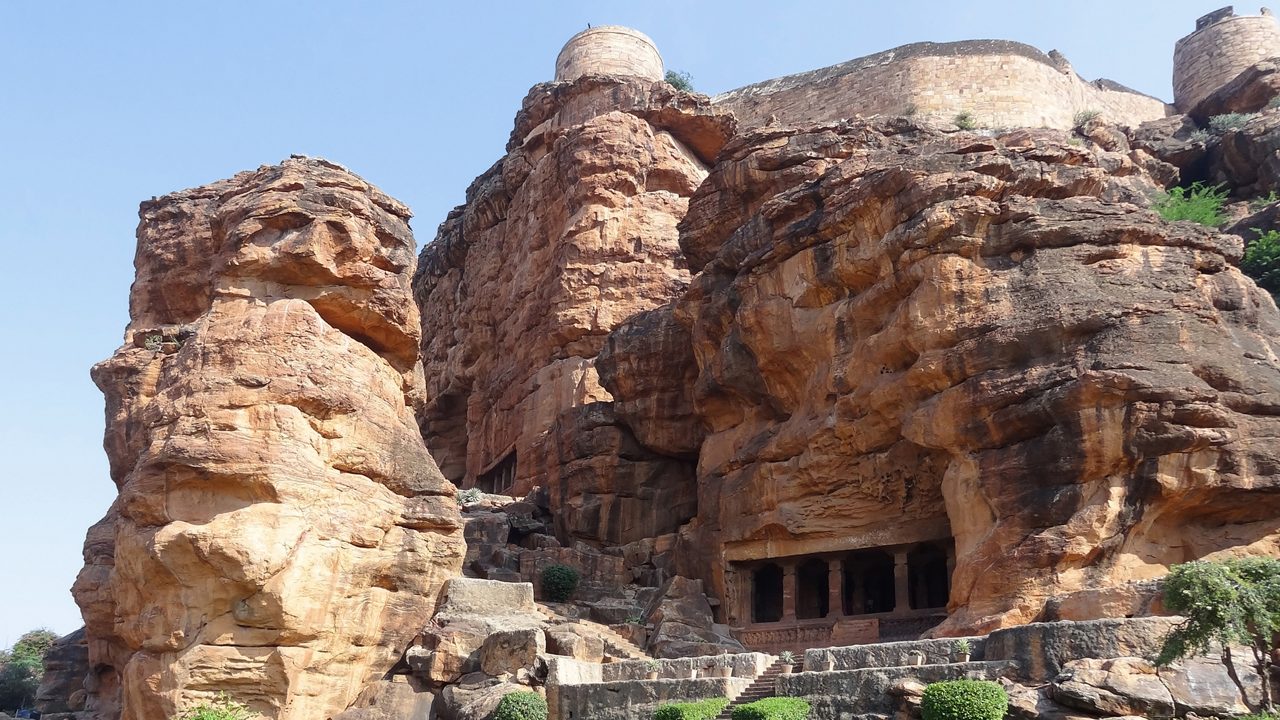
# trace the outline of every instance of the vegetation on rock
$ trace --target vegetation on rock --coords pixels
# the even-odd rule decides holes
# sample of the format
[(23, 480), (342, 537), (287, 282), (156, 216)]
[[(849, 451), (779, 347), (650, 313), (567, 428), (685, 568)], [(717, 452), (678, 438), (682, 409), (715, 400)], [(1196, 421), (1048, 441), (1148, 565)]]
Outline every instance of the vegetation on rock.
[(1073, 128), (1079, 128), (1102, 115), (1098, 110), (1083, 110), (1076, 113), (1073, 118)]
[(1258, 286), (1268, 291), (1276, 298), (1280, 300), (1280, 232), (1272, 229), (1264, 233), (1257, 231), (1260, 236), (1247, 245), (1240, 267), (1242, 271), (1254, 279)]
[(231, 700), (226, 693), (222, 693), (217, 700), (201, 703), (187, 710), (177, 717), (177, 720), (248, 720), (254, 716), (245, 705)]
[(809, 717), (810, 709), (809, 703), (803, 699), (791, 697), (772, 697), (745, 704), (734, 708), (731, 716), (732, 720), (805, 720)]
[(545, 698), (536, 692), (528, 691), (520, 691), (505, 695), (500, 701), (493, 716), (494, 720), (547, 720), (548, 714), (548, 708)]
[(964, 679), (932, 683), (926, 687), (921, 700), (921, 709), (923, 720), (1002, 720), (1008, 708), (1008, 694), (999, 684), (989, 681)]
[(1213, 133), (1222, 134), (1243, 127), (1247, 122), (1256, 117), (1256, 113), (1227, 113), (1214, 116), (1209, 119), (1209, 128)]
[(970, 111), (963, 111), (956, 115), (953, 119), (954, 124), (962, 130), (972, 130), (977, 128), (977, 122), (975, 117)]
[(672, 70), (667, 70), (665, 74), (664, 80), (678, 90), (685, 92), (693, 92), (694, 88), (692, 82), (692, 76), (687, 72), (680, 72)]
[(576, 569), (565, 565), (554, 564), (545, 568), (542, 573), (542, 589), (545, 597), (554, 602), (567, 602), (575, 592), (579, 583), (580, 575)]
[(9, 651), (0, 651), (0, 711), (15, 710), (29, 706), (33, 702), (42, 672), (42, 663), (44, 655), (57, 638), (56, 634), (46, 629), (39, 629), (24, 633)]
[(1163, 218), (1168, 221), (1176, 221), (1187, 220), (1211, 227), (1219, 227), (1225, 219), (1222, 210), (1228, 191), (1220, 185), (1208, 186), (1200, 182), (1195, 182), (1188, 188), (1174, 187), (1156, 199), (1152, 207)]
[[(1184, 616), (1185, 620), (1169, 633), (1156, 660), (1157, 665), (1167, 665), (1181, 658), (1218, 651), (1245, 703), (1252, 709), (1274, 712), (1270, 683), (1273, 653), (1280, 647), (1280, 559), (1255, 557), (1218, 561), (1196, 561), (1174, 566), (1164, 582), (1164, 602), (1167, 610)], [(1261, 697), (1258, 703), (1251, 702), (1235, 668), (1232, 645), (1243, 645), (1250, 649), (1261, 686)]]

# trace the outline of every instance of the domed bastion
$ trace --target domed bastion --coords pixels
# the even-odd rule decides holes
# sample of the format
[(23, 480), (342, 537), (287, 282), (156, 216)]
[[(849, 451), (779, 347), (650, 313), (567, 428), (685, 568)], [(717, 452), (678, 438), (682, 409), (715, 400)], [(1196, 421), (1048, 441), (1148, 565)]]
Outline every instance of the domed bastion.
[[(526, 689), (545, 695), (553, 719), (644, 719), (661, 703), (776, 693), (807, 697), (817, 718), (904, 714), (914, 682), (1004, 677), (1021, 715), (1236, 715), (1248, 710), (1216, 659), (1160, 671), (1143, 664), (1169, 626), (1158, 593), (1169, 567), (1192, 559), (1280, 555), (1280, 314), (1272, 298), (1239, 270), (1240, 238), (1151, 213), (1149, 197), (1197, 172), (1214, 173), (1245, 201), (1280, 187), (1280, 169), (1218, 160), (1174, 107), (1113, 83), (1080, 79), (1062, 55), (1003, 40), (916, 44), (707, 97), (668, 86), (657, 44), (633, 29), (600, 25), (573, 36), (518, 111), (504, 156), (477, 178), (415, 258), (409, 209), (341, 166), (304, 156), (143, 203), (126, 342), (93, 372), (108, 401), (106, 448), (120, 497), (90, 531), (74, 593), (86, 619), (84, 635), (66, 638), (50, 662), (40, 701), (58, 720), (159, 720), (226, 693), (273, 720), (487, 717), (505, 694)], [(1280, 110), (1266, 108), (1236, 140), (1244, 153), (1280, 134)], [(550, 602), (540, 580), (552, 565), (570, 565), (580, 580), (568, 603)], [(1205, 68), (1199, 87), (1228, 92), (1241, 72)], [(1197, 30), (1235, 41), (1230, 8)], [(780, 650), (806, 651), (795, 675), (780, 675)], [(952, 662), (953, 639), (964, 635), (973, 657)], [(951, 123), (962, 112), (984, 128), (970, 133)], [(1074, 129), (1080, 112), (1101, 116)]]

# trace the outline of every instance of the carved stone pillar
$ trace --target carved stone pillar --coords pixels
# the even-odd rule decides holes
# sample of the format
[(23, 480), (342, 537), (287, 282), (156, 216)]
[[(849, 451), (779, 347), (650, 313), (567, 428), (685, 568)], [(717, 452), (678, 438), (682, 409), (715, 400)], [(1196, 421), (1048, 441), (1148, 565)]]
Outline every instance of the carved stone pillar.
[(796, 567), (794, 563), (788, 563), (783, 566), (783, 610), (782, 621), (792, 623), (796, 621), (797, 581), (796, 572)]
[(843, 616), (843, 564), (841, 558), (828, 558), (829, 572), (828, 583), (829, 595), (829, 609), (827, 615), (830, 618)]
[(905, 613), (911, 609), (909, 594), (909, 570), (907, 549), (895, 551), (895, 565), (894, 569), (895, 589), (895, 600), (894, 613)]

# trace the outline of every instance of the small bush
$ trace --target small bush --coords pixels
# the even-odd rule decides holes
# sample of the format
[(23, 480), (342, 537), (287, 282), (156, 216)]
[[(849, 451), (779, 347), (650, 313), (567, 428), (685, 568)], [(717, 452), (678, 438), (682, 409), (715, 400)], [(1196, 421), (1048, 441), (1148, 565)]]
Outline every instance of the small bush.
[(1280, 298), (1280, 232), (1270, 230), (1264, 233), (1256, 231), (1259, 237), (1247, 245), (1240, 267), (1242, 271), (1254, 280), (1262, 288), (1268, 291), (1275, 297)]
[(1249, 206), (1252, 211), (1256, 212), (1260, 211), (1273, 204), (1280, 202), (1280, 197), (1275, 190), (1271, 190), (1268, 195), (1257, 197), (1249, 201)]
[(1209, 128), (1212, 132), (1220, 135), (1243, 127), (1247, 122), (1256, 117), (1256, 113), (1228, 113), (1214, 116), (1209, 119)]
[(1188, 220), (1211, 227), (1219, 227), (1224, 221), (1222, 210), (1228, 192), (1220, 185), (1208, 186), (1196, 181), (1190, 188), (1175, 187), (1156, 199), (1152, 208), (1166, 220), (1171, 221)]
[(652, 716), (653, 720), (712, 720), (717, 717), (730, 702), (727, 698), (712, 698), (696, 702), (682, 703), (671, 703), (660, 706)]
[(666, 70), (664, 81), (679, 91), (690, 92), (694, 91), (691, 75), (687, 72), (679, 72), (672, 70)]
[(1203, 129), (1197, 129), (1188, 136), (1188, 140), (1191, 142), (1202, 142), (1207, 143), (1213, 136), (1211, 133)]
[(975, 116), (970, 111), (963, 111), (954, 116), (953, 121), (956, 126), (963, 130), (972, 130), (978, 127)]
[(1098, 110), (1083, 110), (1074, 114), (1073, 123), (1073, 128), (1079, 128), (1102, 115)]
[(924, 691), (921, 702), (922, 720), (1002, 720), (1008, 708), (1008, 695), (997, 682), (963, 679), (929, 684)]
[(468, 488), (457, 493), (457, 501), (464, 505), (478, 502), (483, 499), (483, 492), (478, 488)]
[(734, 709), (731, 716), (732, 720), (805, 720), (809, 717), (810, 707), (808, 702), (800, 698), (784, 697), (772, 697), (739, 706)]
[(554, 564), (545, 568), (541, 575), (543, 592), (546, 598), (554, 602), (567, 602), (572, 596), (576, 590), (580, 580), (580, 575), (578, 571), (571, 567), (559, 564)]
[(548, 707), (545, 699), (539, 693), (528, 691), (520, 691), (507, 694), (500, 701), (493, 715), (494, 720), (548, 720)]
[(217, 700), (196, 705), (178, 716), (178, 720), (247, 720), (254, 716), (245, 705), (233, 701), (223, 692)]

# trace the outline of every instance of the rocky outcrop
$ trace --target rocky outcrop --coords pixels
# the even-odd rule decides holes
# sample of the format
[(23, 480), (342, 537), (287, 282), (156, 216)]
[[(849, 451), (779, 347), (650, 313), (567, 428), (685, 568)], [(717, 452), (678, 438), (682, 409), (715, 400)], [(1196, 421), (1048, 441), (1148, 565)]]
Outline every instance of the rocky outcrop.
[(80, 629), (58, 639), (45, 653), (43, 661), (44, 671), (36, 694), (35, 705), (44, 718), (71, 717), (84, 709), (86, 700), (85, 681), (89, 674), (88, 646), (85, 629)]
[(406, 208), (354, 175), (323, 160), (298, 158), (142, 204), (130, 321), (122, 348), (92, 371), (107, 400), (106, 447), (119, 497), (85, 542), (86, 565), (73, 590), (85, 616), (91, 665), (89, 709), (102, 718), (160, 719), (223, 691), (273, 719), (307, 719), (334, 716), (356, 700), (363, 684), (385, 675), (434, 608), (441, 584), (461, 569), (462, 541), (454, 488), (440, 473), (419, 436), (411, 405), (422, 401), (418, 314), (409, 289), (415, 254)]
[(534, 87), (517, 116), (507, 155), (469, 187), (466, 204), (451, 212), (434, 241), (423, 250), (413, 288), (422, 312), (422, 355), (429, 387), (420, 421), (428, 444), (449, 478), (463, 485), (479, 484), (487, 490), (523, 494), (536, 484), (550, 489), (560, 532), (582, 538), (623, 544), (673, 530), (694, 514), (695, 498), (691, 462), (642, 448), (614, 418), (594, 364), (609, 332), (633, 315), (665, 304), (685, 290), (689, 278), (675, 229), (707, 168), (733, 129), (732, 117), (711, 109), (708, 99), (641, 78), (589, 77)]
[[(871, 546), (954, 538), (957, 556), (945, 634), (978, 631), (1036, 620), (1051, 600), (1072, 617), (1097, 617), (1072, 597), (1163, 575), (1169, 564), (1196, 557), (1280, 551), (1273, 519), (1280, 510), (1280, 457), (1267, 439), (1280, 431), (1280, 317), (1272, 300), (1234, 267), (1242, 249), (1239, 239), (1187, 224), (1167, 224), (1143, 207), (1164, 165), (1121, 135), (1095, 129), (1085, 147), (1051, 131), (1018, 131), (995, 137), (942, 133), (902, 119), (758, 130), (733, 139), (693, 198), (681, 229), (681, 245), (695, 277), (671, 314), (688, 328), (698, 368), (692, 399), (709, 432), (699, 454), (699, 516), (689, 530), (691, 553), (703, 557), (695, 572), (741, 609), (742, 580), (721, 574), (733, 561), (838, 550), (854, 539)], [(1099, 598), (1114, 613), (1123, 601)], [(634, 401), (619, 390), (616, 405)]]

